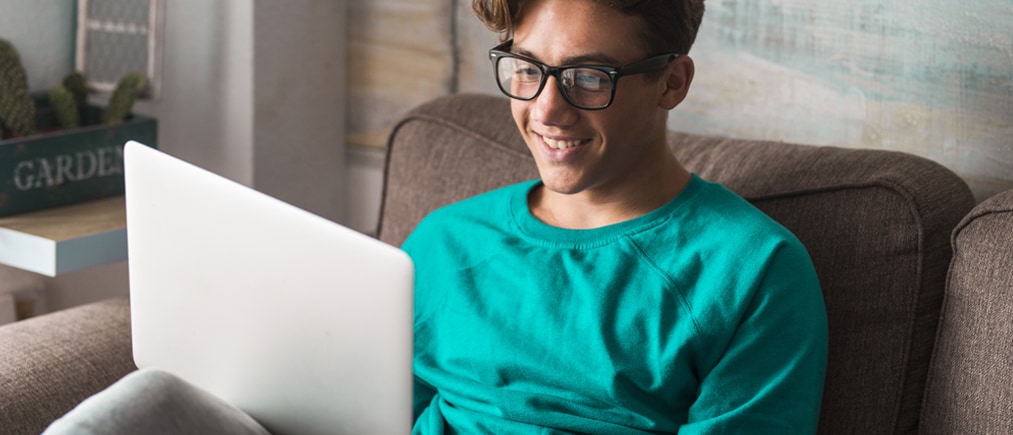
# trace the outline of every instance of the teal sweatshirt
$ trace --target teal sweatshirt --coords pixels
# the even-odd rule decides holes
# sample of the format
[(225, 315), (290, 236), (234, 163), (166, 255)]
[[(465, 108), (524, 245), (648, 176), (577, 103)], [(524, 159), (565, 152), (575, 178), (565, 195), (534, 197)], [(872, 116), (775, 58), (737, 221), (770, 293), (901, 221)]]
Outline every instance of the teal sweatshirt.
[(530, 215), (526, 197), (537, 181), (509, 186), (439, 209), (424, 219), (402, 247), (416, 264), (414, 386), (415, 434), (463, 433), (467, 434), (588, 433), (619, 434), (659, 433), (815, 433), (825, 373), (827, 338), (825, 311), (817, 278), (806, 250), (792, 234), (731, 191), (695, 176), (685, 190), (668, 204), (639, 218), (597, 229), (571, 230), (548, 226)]

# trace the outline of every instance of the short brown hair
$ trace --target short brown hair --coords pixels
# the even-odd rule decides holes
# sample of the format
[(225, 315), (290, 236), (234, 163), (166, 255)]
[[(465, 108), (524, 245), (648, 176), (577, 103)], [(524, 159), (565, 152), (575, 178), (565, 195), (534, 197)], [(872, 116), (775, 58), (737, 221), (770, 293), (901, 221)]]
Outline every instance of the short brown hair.
[[(650, 55), (669, 53), (688, 54), (695, 40), (704, 12), (704, 0), (590, 0), (604, 4), (627, 15), (639, 18), (646, 26), (641, 35)], [(525, 0), (473, 0), (473, 8), (484, 24), (492, 30), (501, 34), (503, 40), (511, 38)]]

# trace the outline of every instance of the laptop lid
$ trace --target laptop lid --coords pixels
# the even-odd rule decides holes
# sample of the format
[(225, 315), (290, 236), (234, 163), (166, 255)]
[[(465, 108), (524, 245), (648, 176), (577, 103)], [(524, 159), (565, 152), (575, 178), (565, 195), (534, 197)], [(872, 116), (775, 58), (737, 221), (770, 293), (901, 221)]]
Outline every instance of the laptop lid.
[(403, 251), (132, 140), (124, 149), (125, 185), (133, 350), (137, 367), (163, 369), (193, 383), (245, 411), (275, 434), (336, 433), (407, 433), (411, 432), (413, 264)]

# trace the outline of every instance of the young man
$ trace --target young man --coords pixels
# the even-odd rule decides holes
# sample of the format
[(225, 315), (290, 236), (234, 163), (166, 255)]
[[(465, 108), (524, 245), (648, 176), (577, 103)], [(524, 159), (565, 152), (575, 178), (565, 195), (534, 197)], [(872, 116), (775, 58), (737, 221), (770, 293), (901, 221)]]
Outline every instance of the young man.
[(825, 370), (827, 330), (822, 296), (808, 254), (793, 235), (734, 194), (687, 172), (669, 150), (665, 135), (668, 112), (684, 100), (694, 76), (694, 65), (688, 54), (703, 13), (702, 0), (474, 0), (474, 8), (490, 28), (502, 32), (505, 42), (489, 52), (499, 87), (511, 99), (512, 115), (537, 164), (541, 179), (500, 189), (438, 210), (424, 220), (403, 246), (416, 262), (415, 433), (804, 433), (816, 430)]
[[(667, 114), (686, 97), (695, 71), (688, 55), (703, 13), (702, 0), (475, 0), (475, 9), (490, 27), (505, 34), (505, 43), (490, 52), (498, 85), (512, 100), (513, 117), (537, 164), (541, 179), (499, 189), (438, 210), (425, 219), (403, 246), (416, 263), (414, 433), (520, 434), (533, 433), (810, 433), (816, 430), (826, 359), (826, 318), (819, 285), (806, 251), (790, 233), (737, 196), (688, 172), (670, 152), (665, 138)], [(176, 429), (180, 432), (266, 433), (253, 419), (173, 377), (143, 374), (129, 376), (86, 405), (76, 418), (54, 424), (50, 433), (72, 433), (82, 420), (102, 433), (148, 433), (144, 428)], [(93, 427), (92, 415), (111, 415)]]

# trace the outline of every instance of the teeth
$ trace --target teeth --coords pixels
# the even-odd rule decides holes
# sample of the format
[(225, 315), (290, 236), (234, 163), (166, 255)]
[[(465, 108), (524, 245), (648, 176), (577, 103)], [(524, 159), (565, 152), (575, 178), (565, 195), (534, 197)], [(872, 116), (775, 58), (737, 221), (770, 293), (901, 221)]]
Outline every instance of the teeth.
[(556, 149), (564, 149), (574, 147), (580, 144), (582, 142), (579, 140), (557, 140), (543, 137), (544, 142), (550, 147)]

